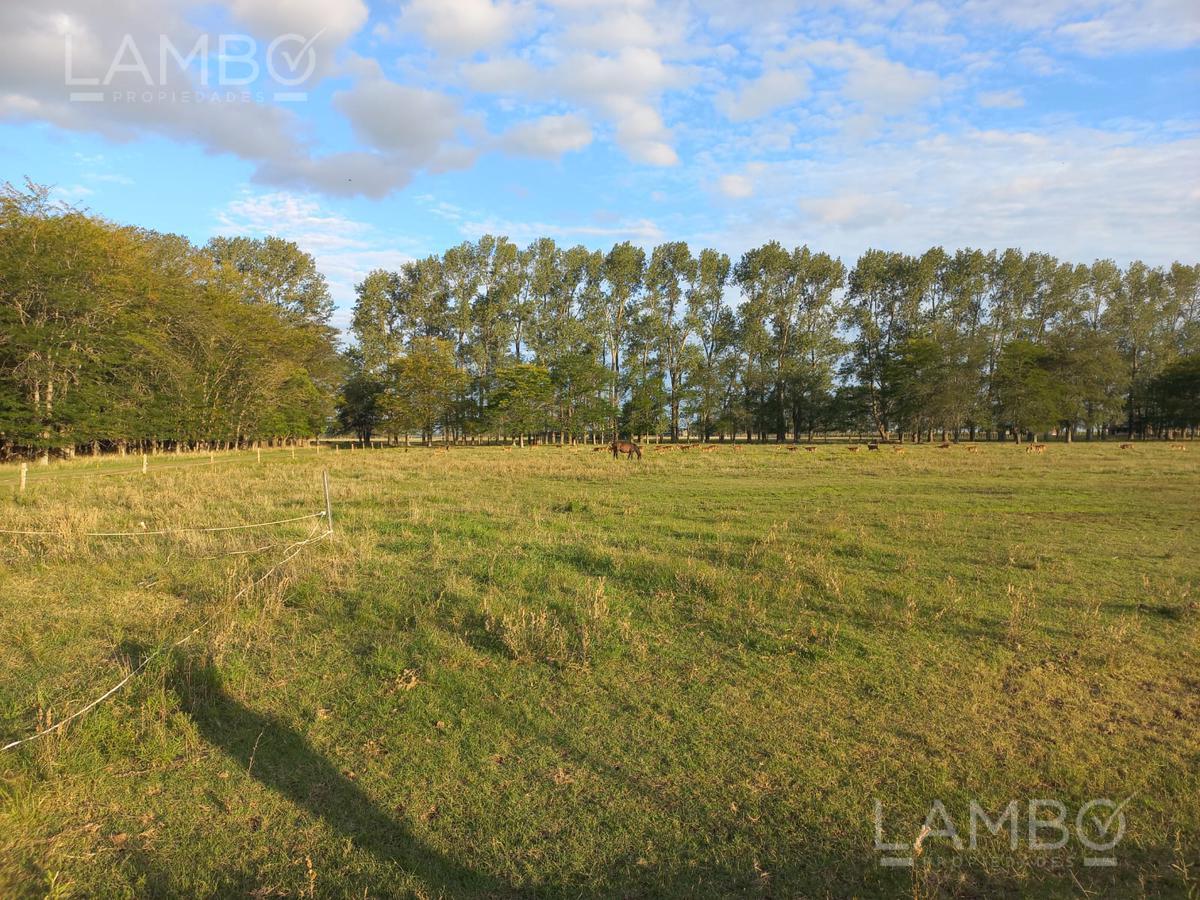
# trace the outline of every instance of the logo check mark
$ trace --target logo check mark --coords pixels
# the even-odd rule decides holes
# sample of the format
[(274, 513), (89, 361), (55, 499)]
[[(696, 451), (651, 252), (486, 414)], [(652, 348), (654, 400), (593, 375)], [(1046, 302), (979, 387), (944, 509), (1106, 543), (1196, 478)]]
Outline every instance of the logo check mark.
[(1102, 821), (1094, 814), (1090, 818), (1100, 829), (1101, 834), (1107, 835), (1113, 823), (1121, 814), (1126, 805), (1132, 800), (1135, 795), (1130, 795), (1118, 804), (1110, 816)]
[(305, 54), (309, 53), (316, 40), (319, 39), (326, 29), (323, 28), (314, 35), (296, 52), (294, 56), (286, 50), (280, 49), (280, 54), (291, 69), (295, 72), (299, 67), (299, 63)]

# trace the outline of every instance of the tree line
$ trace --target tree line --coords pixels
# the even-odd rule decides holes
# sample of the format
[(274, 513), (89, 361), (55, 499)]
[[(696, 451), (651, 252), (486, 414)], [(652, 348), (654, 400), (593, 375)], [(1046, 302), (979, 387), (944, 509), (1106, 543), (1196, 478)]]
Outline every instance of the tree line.
[(215, 238), (200, 247), (179, 236), (119, 225), (53, 201), (47, 188), (0, 187), (0, 456), (227, 447), (315, 436), (327, 431), (452, 440), (606, 440), (613, 435), (798, 440), (826, 433), (870, 433), (883, 438), (1076, 436), (1193, 434), (1200, 423), (1200, 266), (1063, 262), (1040, 252), (932, 249), (918, 256), (870, 249), (848, 267), (830, 254), (768, 242), (732, 259), (722, 252), (669, 241), (647, 251), (626, 241), (602, 252), (542, 238), (523, 248), (503, 237), (486, 236), (389, 271), (373, 270), (357, 286), (350, 347), (340, 350), (328, 288), (312, 257), (281, 238)]
[(403, 266), (399, 271), (374, 270), (357, 286), (350, 368), (338, 410), (340, 426), (367, 439), (374, 433), (453, 440), (604, 439), (615, 434), (775, 440), (800, 440), (821, 433), (870, 433), (882, 438), (1016, 438), (1052, 432), (1068, 440), (1117, 433), (1146, 437), (1194, 432), (1200, 421), (1200, 265), (1072, 264), (1038, 252), (931, 249), (919, 256), (869, 249), (849, 268), (826, 253), (769, 242), (746, 252), (736, 262), (713, 248), (694, 253), (685, 242), (665, 242), (648, 253), (627, 241), (606, 252), (539, 239), (522, 249), (507, 239), (488, 235)]
[(54, 201), (46, 187), (5, 185), (0, 188), (0, 457), (111, 451), (229, 447), (322, 434), (331, 420), (344, 373), (334, 330), (328, 324), (333, 305), (324, 279), (310, 256), (282, 239), (215, 238), (199, 248), (180, 236), (117, 225)]

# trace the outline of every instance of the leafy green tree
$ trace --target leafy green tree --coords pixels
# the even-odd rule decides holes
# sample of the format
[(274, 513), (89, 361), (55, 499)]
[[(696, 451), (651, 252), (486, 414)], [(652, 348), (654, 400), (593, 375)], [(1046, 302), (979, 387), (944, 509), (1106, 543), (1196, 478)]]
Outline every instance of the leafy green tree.
[(1027, 340), (1009, 341), (1002, 351), (997, 366), (995, 381), (995, 398), (998, 420), (1011, 428), (1015, 439), (1019, 443), (1023, 434), (1040, 432), (1051, 427), (1061, 419), (1063, 405), (1062, 391), (1054, 376), (1054, 361), (1052, 353), (1046, 348)]
[(363, 369), (369, 372), (380, 372), (402, 351), (406, 337), (402, 311), (399, 302), (401, 291), (401, 276), (397, 273), (374, 269), (356, 287), (356, 300), (351, 323), (351, 329), (362, 357)]
[(635, 309), (637, 295), (643, 285), (646, 266), (645, 252), (627, 241), (613, 247), (603, 261), (602, 274), (607, 290), (601, 295), (603, 324), (611, 375), (611, 401), (614, 407), (618, 405), (618, 399), (620, 395), (621, 355), (627, 330)]
[(724, 296), (731, 272), (731, 262), (728, 256), (715, 250), (701, 250), (697, 263), (697, 275), (688, 294), (688, 315), (694, 323), (697, 344), (691, 347), (685, 361), (688, 391), (695, 404), (694, 410), (702, 437), (706, 441), (713, 435), (726, 407), (731, 383), (736, 377), (737, 320), (734, 313), (725, 302)]
[(0, 367), (10, 384), (10, 403), (16, 400), (21, 406), (6, 417), (12, 438), (21, 444), (38, 446), (46, 462), (52, 448), (70, 446), (90, 432), (86, 405), (72, 402), (72, 396), (94, 371), (107, 368), (114, 356), (123, 352), (115, 324), (125, 322), (136, 298), (132, 290), (143, 253), (134, 233), (49, 201), (49, 190), (31, 184), (23, 191), (6, 184), (0, 192), (0, 357)]
[(1164, 431), (1170, 429), (1187, 429), (1194, 436), (1200, 426), (1200, 353), (1195, 353), (1178, 359), (1167, 366), (1151, 383), (1150, 392), (1155, 404), (1157, 422)]
[(349, 355), (349, 368), (353, 371), (344, 384), (337, 400), (336, 419), (341, 431), (353, 434), (364, 442), (369, 442), (386, 418), (383, 406), (384, 381), (366, 370), (361, 356), (352, 351)]
[(683, 397), (685, 350), (689, 338), (697, 323), (685, 303), (685, 296), (691, 293), (690, 285), (697, 277), (697, 264), (685, 242), (670, 242), (654, 248), (647, 271), (645, 301), (651, 341), (658, 358), (658, 364), (667, 377), (668, 424), (673, 442), (678, 440), (680, 409)]
[(520, 363), (500, 369), (497, 373), (495, 389), (490, 410), (495, 427), (504, 433), (517, 436), (519, 445), (524, 446), (525, 436), (547, 430), (551, 424), (555, 391), (550, 372), (544, 367), (535, 364)]
[[(496, 427), (574, 439), (620, 426), (637, 434), (694, 427), (705, 437), (745, 432), (762, 440), (830, 428), (912, 431), (954, 433), (995, 423), (1018, 432), (1060, 426), (1068, 440), (1082, 424), (1090, 434), (1122, 425), (1135, 435), (1192, 429), (1190, 362), (1200, 351), (1200, 267), (1179, 263), (1163, 268), (1101, 260), (1086, 268), (1040, 253), (929, 250), (916, 256), (872, 250), (862, 254), (849, 274), (829, 255), (771, 242), (744, 254), (735, 269), (726, 255), (669, 241), (647, 254), (626, 241), (605, 252), (539, 239), (520, 252), (507, 238), (486, 236), (392, 270), (373, 270), (359, 283), (352, 322), (353, 350), (339, 355), (327, 289), (312, 257), (279, 238), (218, 238), (199, 248), (180, 236), (120, 226), (52, 201), (43, 187), (0, 188), (0, 456), (102, 449), (231, 446), (296, 439), (328, 426), (336, 396), (339, 426), (358, 433), (471, 435)], [(731, 270), (744, 302), (727, 299)]]
[(901, 254), (868, 249), (859, 259), (849, 276), (845, 320), (854, 335), (848, 368), (866, 390), (872, 419), (878, 435), (886, 439), (893, 412), (888, 402), (897, 395), (886, 382), (892, 355), (898, 345), (917, 330), (920, 318), (920, 304), (933, 273), (918, 260)]
[(229, 266), (240, 275), (248, 301), (271, 304), (298, 320), (321, 325), (327, 325), (334, 309), (325, 278), (318, 270), (314, 258), (300, 249), (296, 243), (276, 237), (270, 236), (257, 239), (245, 237), (217, 237), (210, 240), (204, 249), (218, 265)]
[(1163, 322), (1170, 317), (1170, 296), (1164, 272), (1136, 260), (1124, 273), (1120, 285), (1105, 312), (1107, 328), (1115, 335), (1115, 343), (1124, 365), (1124, 389), (1126, 396), (1126, 427), (1131, 438), (1145, 421), (1148, 385), (1173, 356), (1169, 341), (1164, 340)]
[(466, 387), (469, 377), (457, 364), (453, 347), (448, 341), (434, 338), (418, 338), (413, 340), (407, 353), (390, 363), (382, 404), (384, 415), (401, 434), (415, 428), (421, 430), (428, 444), (440, 426), (448, 442), (449, 434), (445, 427), (453, 415), (455, 403)]
[(944, 393), (952, 363), (939, 343), (930, 337), (909, 337), (897, 344), (884, 365), (884, 383), (888, 392), (887, 405), (901, 430), (919, 434), (951, 420), (953, 416), (953, 397)]

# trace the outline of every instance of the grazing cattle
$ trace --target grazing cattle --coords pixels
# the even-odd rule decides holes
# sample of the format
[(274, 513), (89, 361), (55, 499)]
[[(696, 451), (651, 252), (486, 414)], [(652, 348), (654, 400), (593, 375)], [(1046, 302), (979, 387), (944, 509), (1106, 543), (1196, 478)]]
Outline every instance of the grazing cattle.
[(1186, 451), (1187, 447), (1182, 444), (1172, 444), (1170, 448), (1173, 451)]
[(614, 440), (609, 448), (612, 453), (614, 459), (618, 458), (621, 454), (625, 454), (627, 459), (632, 459), (635, 454), (639, 460), (642, 458), (642, 450), (638, 444), (628, 441), (624, 441)]
[(719, 448), (715, 445), (711, 444), (707, 444), (700, 447), (700, 452), (712, 452), (717, 450)]
[(804, 447), (805, 452), (814, 452), (818, 449), (817, 446), (809, 445)]
[(1025, 453), (1036, 453), (1040, 454), (1045, 452), (1046, 444), (1033, 444), (1026, 447)]
[(790, 446), (787, 448), (788, 452), (797, 452), (800, 448), (796, 446)]
[(974, 445), (970, 445), (965, 448), (968, 453), (979, 453), (979, 447)]
[(1119, 449), (1124, 450), (1134, 450), (1134, 444), (1126, 442), (1119, 445)]
[(847, 448), (848, 451), (853, 452), (857, 452), (861, 449), (861, 445), (849, 445)]
[(939, 445), (939, 449), (948, 449), (951, 447), (951, 443), (947, 442), (943, 442)]
[(902, 454), (906, 452), (906, 448), (899, 446), (895, 446), (892, 448), (894, 453), (898, 454)]
[(597, 446), (592, 448), (592, 452), (601, 452), (610, 448), (602, 446)]
[(879, 444), (875, 441), (871, 441), (867, 446), (868, 450), (873, 451), (879, 451)]

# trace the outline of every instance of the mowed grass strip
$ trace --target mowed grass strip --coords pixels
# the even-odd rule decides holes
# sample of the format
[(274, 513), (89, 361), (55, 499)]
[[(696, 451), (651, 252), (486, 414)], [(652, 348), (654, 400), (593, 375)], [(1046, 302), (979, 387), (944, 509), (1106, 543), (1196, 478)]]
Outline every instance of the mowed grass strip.
[[(54, 523), (55, 538), (0, 538), (0, 744), (68, 714), (121, 678), (145, 654), (217, 611), (213, 627), (151, 665), (120, 694), (62, 733), (0, 757), (0, 895), (7, 896), (866, 896), (1059, 896), (1082, 886), (1109, 896), (1186, 895), (1200, 876), (1200, 699), (1198, 578), (1200, 469), (1164, 446), (1053, 445), (1037, 456), (1006, 446), (850, 453), (835, 444), (805, 454), (769, 446), (651, 454), (632, 463), (582, 448), (362, 451), (278, 459), (269, 464), (39, 483), (5, 503), (5, 528)], [(1010, 850), (1005, 833), (962, 852), (932, 838), (911, 870), (883, 868), (875, 844), (875, 800), (886, 809), (887, 840), (914, 840), (935, 799), (965, 828), (970, 801), (998, 814), (1011, 800), (1056, 799), (1073, 812), (1092, 797), (1132, 798), (1114, 868), (1085, 868), (1077, 841), (1057, 851)], [(336, 537), (305, 549), (278, 577), (231, 603), (311, 522), (250, 534), (192, 535), (105, 542), (78, 536), (96, 525), (174, 527), (268, 520), (321, 508), (319, 469), (332, 473)]]

